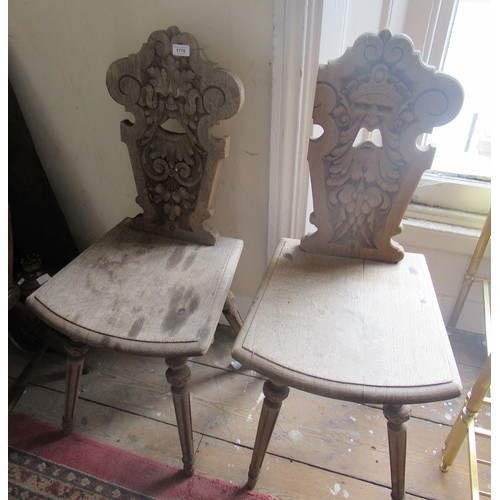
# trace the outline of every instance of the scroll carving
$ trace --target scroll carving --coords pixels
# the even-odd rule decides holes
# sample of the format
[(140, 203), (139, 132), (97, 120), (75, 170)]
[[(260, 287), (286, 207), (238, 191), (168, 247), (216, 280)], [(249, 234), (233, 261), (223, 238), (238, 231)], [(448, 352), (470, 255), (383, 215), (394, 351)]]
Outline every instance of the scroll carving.
[[(389, 30), (383, 30), (379, 35), (363, 34), (342, 57), (319, 68), (313, 115), (314, 122), (323, 127), (324, 135), (310, 141), (308, 160), (310, 168), (314, 207), (310, 220), (319, 229), (301, 240), (302, 249), (312, 252), (395, 262), (403, 258), (403, 249), (391, 239), (401, 231), (401, 220), (422, 175), (432, 164), (434, 148), (421, 149), (415, 143), (421, 134), (432, 131), (433, 127), (446, 124), (458, 114), (463, 101), (463, 90), (456, 80), (423, 64), (410, 39), (403, 35), (393, 36)], [(369, 139), (359, 139), (360, 135), (367, 136), (377, 130), (382, 144)]]
[[(192, 35), (180, 32), (176, 26), (152, 33), (140, 52), (114, 62), (108, 69), (106, 84), (112, 97), (134, 115), (135, 123), (126, 120), (121, 123), (121, 137), (128, 147), (138, 192), (137, 202), (144, 212), (134, 219), (133, 224), (136, 228), (178, 238), (212, 245), (217, 241), (218, 233), (206, 223), (212, 213), (212, 201), (216, 186), (220, 164), (229, 152), (229, 137), (217, 138), (210, 133), (211, 127), (236, 114), (244, 103), (243, 87), (237, 76), (219, 67), (208, 59)], [(189, 55), (175, 55), (172, 45), (189, 46)]]

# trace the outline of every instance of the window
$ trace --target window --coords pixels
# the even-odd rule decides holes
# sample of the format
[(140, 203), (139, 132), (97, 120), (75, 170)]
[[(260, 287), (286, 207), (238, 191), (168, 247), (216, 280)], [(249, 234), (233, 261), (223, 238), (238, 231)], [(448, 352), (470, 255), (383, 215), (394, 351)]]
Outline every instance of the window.
[(432, 169), (436, 171), (444, 172), (477, 179), (491, 180), (491, 101), (490, 30), (490, 17), (491, 9), (490, 0), (459, 0), (457, 7), (448, 46), (445, 52), (442, 70), (458, 79), (464, 88), (465, 98), (463, 107), (458, 117), (445, 127), (437, 129), (426, 138), (426, 143), (433, 143), (438, 146)]

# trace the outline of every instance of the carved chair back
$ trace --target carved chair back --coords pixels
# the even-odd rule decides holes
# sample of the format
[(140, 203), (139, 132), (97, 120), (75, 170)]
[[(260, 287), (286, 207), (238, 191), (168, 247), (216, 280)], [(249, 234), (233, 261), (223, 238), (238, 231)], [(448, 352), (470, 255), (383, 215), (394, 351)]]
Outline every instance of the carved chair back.
[[(424, 64), (409, 38), (403, 35), (393, 36), (389, 30), (383, 30), (379, 35), (367, 34), (361, 35), (342, 57), (319, 67), (313, 115), (313, 121), (322, 127), (324, 133), (318, 138), (310, 140), (308, 156), (314, 205), (309, 221), (317, 227), (317, 231), (302, 238), (301, 247), (308, 252), (393, 262), (401, 260), (404, 255), (402, 247), (391, 239), (402, 231), (401, 221), (424, 171), (431, 167), (435, 151), (435, 147), (420, 148), (416, 141), (422, 134), (432, 132), (433, 127), (446, 124), (459, 113), (463, 100), (463, 89), (456, 80)], [(360, 140), (358, 134), (366, 136), (378, 129), (381, 145), (372, 140)]]
[(220, 165), (229, 152), (229, 137), (217, 138), (210, 133), (211, 127), (237, 113), (242, 106), (244, 98), (243, 87), (238, 77), (209, 60), (192, 35), (180, 32), (176, 26), (168, 29), (154, 32), (138, 53), (115, 61), (108, 69), (106, 82), (110, 95), (134, 115), (135, 123), (125, 120), (121, 122), (121, 140), (127, 144), (138, 193), (137, 203), (144, 211), (133, 220), (133, 225), (138, 229), (213, 246), (218, 238), (218, 233), (206, 223), (212, 213), (212, 202), (216, 187)]

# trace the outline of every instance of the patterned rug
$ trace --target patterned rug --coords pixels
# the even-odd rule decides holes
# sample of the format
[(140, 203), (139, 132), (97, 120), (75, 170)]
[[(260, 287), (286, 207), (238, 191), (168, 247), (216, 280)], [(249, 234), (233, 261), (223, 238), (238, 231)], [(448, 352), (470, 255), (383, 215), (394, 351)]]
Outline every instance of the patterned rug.
[(219, 480), (207, 478), (197, 474), (187, 480), (182, 470), (78, 435), (64, 436), (61, 430), (50, 425), (37, 422), (21, 414), (11, 414), (9, 418), (9, 473), (8, 498), (24, 500), (47, 499), (92, 500), (226, 500), (234, 499), (273, 500), (271, 496), (247, 491)]
[(148, 500), (152, 498), (100, 479), (68, 467), (13, 448), (9, 447), (9, 498), (18, 499), (46, 498), (67, 499), (109, 499), (132, 500)]

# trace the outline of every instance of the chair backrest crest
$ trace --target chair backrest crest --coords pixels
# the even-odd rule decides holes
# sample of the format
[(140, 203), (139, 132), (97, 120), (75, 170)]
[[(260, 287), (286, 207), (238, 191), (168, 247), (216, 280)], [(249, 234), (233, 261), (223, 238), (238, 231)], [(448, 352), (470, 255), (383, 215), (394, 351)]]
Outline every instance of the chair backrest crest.
[[(410, 39), (403, 35), (393, 36), (389, 30), (384, 30), (378, 35), (368, 33), (360, 36), (342, 57), (319, 67), (313, 115), (314, 122), (323, 128), (323, 134), (318, 138), (310, 140), (308, 157), (314, 205), (310, 220), (319, 229), (314, 233), (304, 236), (301, 241), (302, 248), (309, 252), (394, 262), (401, 260), (404, 255), (403, 249), (391, 238), (402, 231), (401, 221), (424, 171), (431, 167), (435, 151), (434, 146), (423, 149), (417, 146), (416, 141), (421, 134), (432, 132), (433, 127), (446, 124), (459, 113), (463, 100), (463, 89), (456, 80), (424, 64)], [(381, 147), (368, 139), (358, 144), (360, 131), (366, 136), (375, 130), (379, 130), (382, 141)]]
[(134, 115), (135, 123), (125, 120), (121, 124), (121, 139), (128, 147), (138, 193), (137, 202), (144, 212), (133, 220), (134, 228), (209, 245), (215, 244), (219, 234), (205, 222), (211, 217), (213, 196), (215, 192), (220, 164), (229, 153), (229, 137), (217, 138), (210, 133), (211, 127), (232, 116), (240, 110), (244, 100), (243, 86), (236, 75), (219, 67), (208, 59), (195, 38), (187, 33), (181, 33), (177, 27), (154, 32), (138, 53), (111, 63), (105, 81), (112, 97)]

